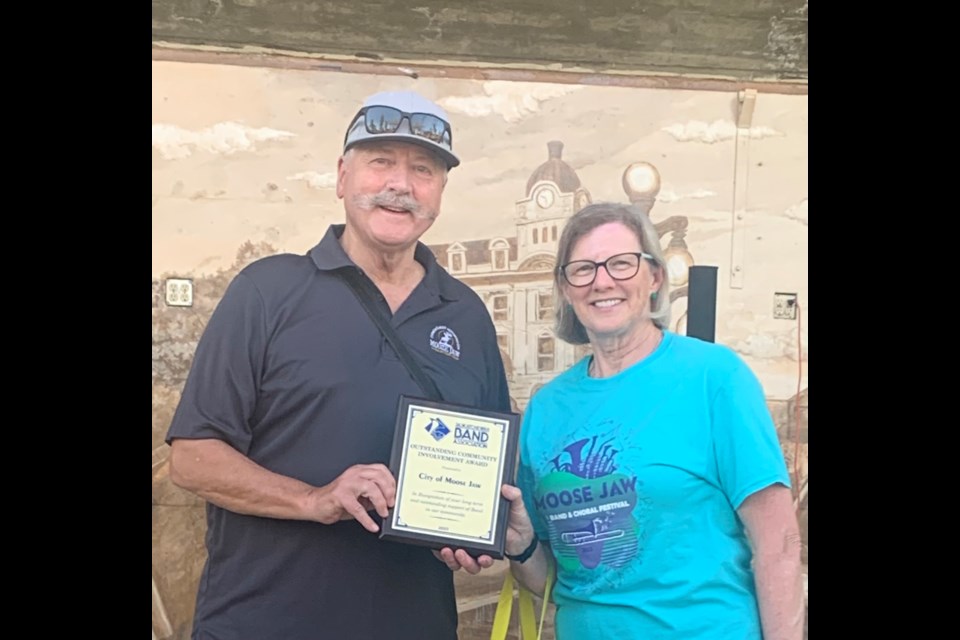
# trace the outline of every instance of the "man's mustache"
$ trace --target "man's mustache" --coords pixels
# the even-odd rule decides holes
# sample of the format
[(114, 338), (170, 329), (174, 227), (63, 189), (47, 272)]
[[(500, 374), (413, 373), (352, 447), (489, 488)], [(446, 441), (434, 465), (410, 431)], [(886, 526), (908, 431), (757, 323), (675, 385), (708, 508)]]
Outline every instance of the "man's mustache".
[(435, 219), (437, 214), (423, 206), (411, 196), (401, 195), (390, 191), (387, 191), (372, 195), (357, 195), (354, 202), (363, 209), (370, 210), (376, 207), (387, 207), (395, 209), (404, 209), (410, 211), (415, 217), (431, 219)]

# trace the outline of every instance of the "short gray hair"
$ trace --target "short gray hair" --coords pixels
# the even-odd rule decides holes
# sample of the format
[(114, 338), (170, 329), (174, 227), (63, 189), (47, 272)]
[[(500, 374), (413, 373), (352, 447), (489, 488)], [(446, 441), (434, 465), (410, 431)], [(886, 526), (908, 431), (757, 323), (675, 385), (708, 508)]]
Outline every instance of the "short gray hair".
[(567, 263), (573, 248), (580, 239), (599, 226), (610, 223), (620, 223), (635, 233), (643, 251), (651, 255), (662, 276), (659, 290), (651, 294), (650, 307), (650, 318), (659, 329), (667, 329), (670, 319), (670, 303), (668, 274), (657, 231), (647, 215), (636, 206), (607, 202), (598, 202), (585, 207), (575, 214), (568, 220), (559, 240), (554, 278), (555, 334), (559, 338), (573, 345), (588, 344), (589, 338), (585, 328), (576, 316), (572, 308), (564, 299), (562, 292), (564, 282), (561, 266)]

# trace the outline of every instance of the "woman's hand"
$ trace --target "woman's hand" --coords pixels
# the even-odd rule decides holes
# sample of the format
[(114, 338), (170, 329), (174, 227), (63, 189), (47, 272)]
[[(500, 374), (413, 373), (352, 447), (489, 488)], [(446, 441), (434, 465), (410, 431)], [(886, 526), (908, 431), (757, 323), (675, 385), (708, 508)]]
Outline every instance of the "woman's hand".
[[(505, 553), (512, 555), (517, 555), (523, 552), (531, 543), (534, 537), (534, 529), (523, 501), (521, 491), (515, 486), (504, 484), (501, 490), (503, 497), (511, 502), (508, 517), (505, 545)], [(433, 551), (435, 557), (444, 562), (453, 571), (463, 569), (472, 574), (477, 574), (482, 570), (493, 566), (494, 560), (490, 555), (481, 555), (476, 558), (471, 557), (465, 550), (446, 547), (438, 551)]]

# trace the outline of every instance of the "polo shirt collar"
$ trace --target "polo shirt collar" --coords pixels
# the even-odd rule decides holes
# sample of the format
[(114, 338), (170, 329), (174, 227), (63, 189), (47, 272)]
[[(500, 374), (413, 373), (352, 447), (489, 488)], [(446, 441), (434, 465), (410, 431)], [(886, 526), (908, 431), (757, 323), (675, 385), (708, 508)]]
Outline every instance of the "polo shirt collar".
[[(309, 251), (309, 256), (320, 271), (329, 271), (348, 266), (357, 267), (346, 253), (339, 241), (345, 229), (345, 224), (331, 224), (320, 242)], [(437, 262), (435, 256), (426, 245), (418, 241), (415, 250), (415, 258), (425, 269), (425, 276), (421, 283), (430, 292), (441, 297), (446, 300), (455, 300), (460, 298), (460, 293), (452, 278), (446, 278), (442, 268)]]

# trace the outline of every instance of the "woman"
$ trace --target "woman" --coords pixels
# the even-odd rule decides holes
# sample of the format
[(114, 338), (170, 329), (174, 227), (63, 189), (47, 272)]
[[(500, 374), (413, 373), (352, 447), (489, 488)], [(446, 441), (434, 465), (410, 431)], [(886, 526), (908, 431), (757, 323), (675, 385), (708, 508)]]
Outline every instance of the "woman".
[[(518, 487), (504, 486), (503, 495), (512, 502), (506, 548), (514, 576), (537, 594), (544, 591), (548, 565), (555, 565), (556, 632), (560, 640), (624, 639), (799, 640), (803, 637), (803, 602), (799, 534), (786, 468), (759, 381), (730, 348), (667, 332), (669, 305), (666, 269), (656, 232), (648, 217), (630, 206), (601, 203), (588, 206), (570, 218), (559, 242), (555, 280), (557, 336), (571, 344), (590, 344), (593, 352), (538, 391), (526, 408), (521, 436)], [(473, 574), (493, 563), (489, 557), (474, 558), (445, 548), (440, 555), (453, 570), (462, 567)]]

